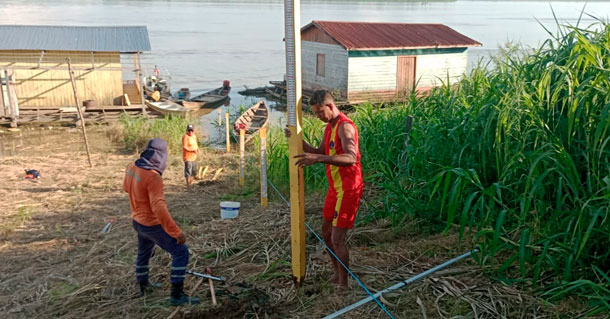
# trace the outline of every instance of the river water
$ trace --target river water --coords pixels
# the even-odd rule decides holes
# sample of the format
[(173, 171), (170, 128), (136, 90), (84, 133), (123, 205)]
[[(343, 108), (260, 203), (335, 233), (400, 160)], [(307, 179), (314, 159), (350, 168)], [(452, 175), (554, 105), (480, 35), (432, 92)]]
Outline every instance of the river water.
[[(72, 25), (147, 25), (153, 51), (144, 53), (142, 61), (149, 73), (155, 65), (172, 76), (172, 90), (187, 86), (193, 92), (199, 92), (220, 86), (225, 79), (230, 80), (233, 88), (231, 95), (232, 108), (253, 103), (256, 99), (243, 97), (236, 93), (245, 87), (265, 86), (271, 80), (281, 80), (285, 71), (284, 42), (283, 1), (231, 0), (220, 1), (156, 0), (38, 0), (0, 0), (0, 24)], [(606, 19), (610, 14), (610, 1), (524, 1), (460, 1), (326, 0), (302, 0), (301, 5), (301, 25), (315, 20), (428, 23), (443, 23), (482, 43), (482, 47), (469, 49), (469, 64), (473, 65), (480, 59), (496, 54), (498, 46), (510, 41), (528, 46), (536, 46), (549, 37), (542, 25), (554, 32), (556, 27), (553, 11), (561, 24), (576, 24), (582, 11)], [(208, 124), (217, 118), (217, 112), (203, 116), (203, 122)], [(580, 23), (586, 26), (596, 21), (585, 14)], [(273, 113), (275, 121), (281, 117), (281, 111)]]

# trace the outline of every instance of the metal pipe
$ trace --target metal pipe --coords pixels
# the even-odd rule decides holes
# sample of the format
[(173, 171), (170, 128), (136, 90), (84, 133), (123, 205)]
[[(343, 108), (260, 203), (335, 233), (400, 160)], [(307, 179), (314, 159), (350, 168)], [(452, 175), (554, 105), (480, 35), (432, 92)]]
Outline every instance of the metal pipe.
[(323, 317), (323, 319), (328, 319), (335, 318), (364, 304), (370, 302), (373, 298), (378, 298), (384, 293), (389, 292), (395, 290), (412, 283), (424, 277), (448, 266), (460, 260), (471, 256), (473, 252), (476, 253), (480, 251), (476, 247), (474, 250), (470, 251), (452, 259), (442, 264), (436, 266), (417, 275), (400, 282), (373, 295), (363, 299), (334, 313), (327, 316)]
[(219, 277), (217, 277), (201, 273), (192, 271), (193, 270), (187, 270), (186, 273), (196, 276), (200, 277), (214, 280), (219, 281), (225, 281), (225, 278)]

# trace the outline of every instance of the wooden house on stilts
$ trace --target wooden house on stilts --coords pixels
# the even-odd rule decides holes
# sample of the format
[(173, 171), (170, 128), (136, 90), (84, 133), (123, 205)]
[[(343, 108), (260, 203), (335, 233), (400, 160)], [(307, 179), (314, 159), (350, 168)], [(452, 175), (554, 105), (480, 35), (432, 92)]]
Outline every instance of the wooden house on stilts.
[(482, 44), (442, 24), (381, 23), (317, 21), (315, 20), (301, 29), (302, 51), (302, 82), (304, 91), (313, 91), (319, 89), (337, 90), (343, 99), (352, 104), (368, 101), (378, 102), (395, 100), (414, 90), (425, 91), (449, 79), (450, 83), (456, 83), (467, 70), (467, 48)]
[(74, 70), (79, 102), (89, 100), (99, 108), (110, 107), (127, 103), (142, 104), (143, 95), (140, 80), (140, 54), (151, 49), (147, 28), (143, 26), (57, 26), (25, 25), (0, 25), (0, 118), (9, 118), (14, 122), (24, 110), (49, 110), (75, 106), (75, 98), (67, 63), (69, 57), (73, 72)]

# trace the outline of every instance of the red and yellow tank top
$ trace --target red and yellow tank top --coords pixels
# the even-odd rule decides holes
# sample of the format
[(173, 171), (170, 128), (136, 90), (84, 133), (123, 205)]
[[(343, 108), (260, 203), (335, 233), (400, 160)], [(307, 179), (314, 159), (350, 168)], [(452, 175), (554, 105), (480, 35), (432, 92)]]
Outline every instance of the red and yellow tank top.
[(324, 134), (324, 139), (325, 155), (338, 155), (344, 153), (340, 137), (337, 131), (338, 127), (343, 123), (347, 123), (344, 125), (353, 125), (355, 132), (356, 162), (354, 165), (346, 167), (341, 167), (328, 164), (326, 166), (326, 174), (329, 181), (329, 190), (337, 193), (346, 191), (359, 189), (363, 187), (360, 158), (358, 131), (353, 121), (340, 112), (338, 122), (333, 127), (329, 122), (326, 127)]

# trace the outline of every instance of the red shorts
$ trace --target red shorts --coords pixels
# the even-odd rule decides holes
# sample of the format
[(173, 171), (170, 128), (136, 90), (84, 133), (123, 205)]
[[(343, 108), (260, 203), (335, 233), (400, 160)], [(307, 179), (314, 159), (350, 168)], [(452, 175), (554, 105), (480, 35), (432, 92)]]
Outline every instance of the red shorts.
[(334, 227), (351, 229), (353, 227), (363, 191), (363, 187), (358, 189), (345, 191), (337, 193), (334, 189), (330, 189), (327, 195), (323, 210), (323, 218), (331, 222)]

